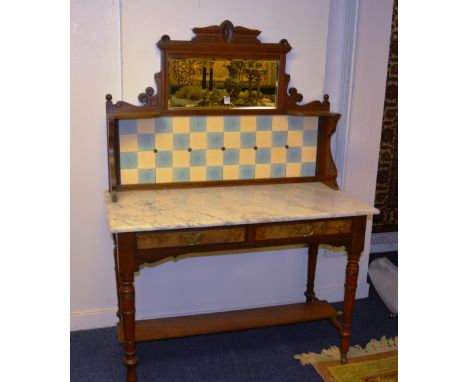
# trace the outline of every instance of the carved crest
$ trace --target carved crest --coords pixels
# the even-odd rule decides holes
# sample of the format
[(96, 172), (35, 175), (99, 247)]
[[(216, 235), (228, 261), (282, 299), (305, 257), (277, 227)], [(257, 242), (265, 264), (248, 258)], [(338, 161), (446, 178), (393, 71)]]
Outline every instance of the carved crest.
[(196, 27), (191, 30), (197, 35), (191, 39), (195, 42), (214, 42), (237, 43), (260, 43), (257, 37), (262, 31), (247, 28), (240, 26), (234, 26), (231, 21), (225, 19), (219, 26), (215, 25), (206, 27)]

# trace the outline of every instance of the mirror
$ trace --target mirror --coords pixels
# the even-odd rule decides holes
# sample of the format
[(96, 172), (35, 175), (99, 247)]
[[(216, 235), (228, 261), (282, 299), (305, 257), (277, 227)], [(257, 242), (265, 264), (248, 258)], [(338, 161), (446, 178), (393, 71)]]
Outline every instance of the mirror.
[(247, 59), (205, 58), (168, 58), (168, 102), (169, 108), (248, 108), (273, 109), (277, 108), (278, 60)]

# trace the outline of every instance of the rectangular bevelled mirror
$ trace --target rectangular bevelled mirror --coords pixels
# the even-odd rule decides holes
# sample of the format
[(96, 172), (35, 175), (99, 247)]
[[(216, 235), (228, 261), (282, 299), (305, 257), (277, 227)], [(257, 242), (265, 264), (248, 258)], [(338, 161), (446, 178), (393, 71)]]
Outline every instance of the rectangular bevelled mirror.
[(208, 108), (215, 109), (238, 108), (277, 109), (278, 81), (278, 60), (207, 58), (169, 58), (168, 63), (168, 108)]

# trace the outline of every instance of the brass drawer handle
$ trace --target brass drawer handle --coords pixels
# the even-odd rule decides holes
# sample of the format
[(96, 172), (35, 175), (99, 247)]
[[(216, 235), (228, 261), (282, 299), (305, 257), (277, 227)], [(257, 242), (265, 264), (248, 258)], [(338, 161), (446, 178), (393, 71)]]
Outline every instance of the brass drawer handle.
[(186, 243), (186, 245), (196, 245), (200, 243), (204, 236), (204, 234), (202, 233), (186, 233), (188, 234), (184, 235), (184, 240)]
[(295, 233), (300, 236), (305, 237), (313, 235), (313, 231), (312, 227), (308, 226), (301, 226), (295, 228)]

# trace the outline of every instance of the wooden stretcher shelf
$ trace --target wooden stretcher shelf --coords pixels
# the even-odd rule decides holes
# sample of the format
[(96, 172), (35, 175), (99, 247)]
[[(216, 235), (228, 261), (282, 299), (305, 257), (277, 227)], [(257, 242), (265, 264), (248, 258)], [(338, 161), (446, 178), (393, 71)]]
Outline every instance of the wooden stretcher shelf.
[[(135, 340), (138, 342), (152, 340), (173, 338), (241, 330), (276, 326), (330, 318), (335, 318), (339, 316), (338, 312), (326, 301), (315, 301), (315, 302), (291, 304), (270, 307), (238, 310), (225, 312), (166, 318), (136, 321), (135, 334)], [(118, 328), (119, 341), (123, 344), (123, 334), (120, 322)]]

